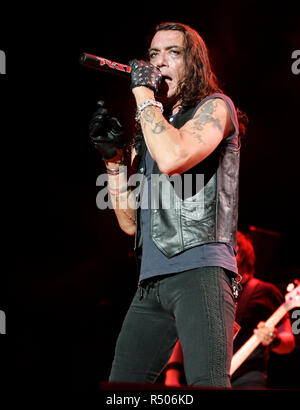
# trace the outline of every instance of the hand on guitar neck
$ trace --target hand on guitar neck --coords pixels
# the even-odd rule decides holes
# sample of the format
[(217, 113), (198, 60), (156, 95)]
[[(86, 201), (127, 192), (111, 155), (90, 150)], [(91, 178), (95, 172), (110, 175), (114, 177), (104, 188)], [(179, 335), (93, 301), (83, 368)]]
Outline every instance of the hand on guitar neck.
[(291, 328), (290, 320), (284, 320), (276, 331), (275, 326), (283, 319), (287, 312), (295, 307), (300, 307), (300, 284), (293, 290), (285, 295), (285, 301), (269, 318), (266, 322), (260, 322), (256, 329), (254, 330), (254, 334), (247, 341), (233, 356), (231, 364), (230, 375), (233, 375), (238, 368), (256, 348), (261, 343), (265, 345), (270, 345), (271, 342), (278, 339), (276, 346), (272, 347), (272, 351), (279, 354), (285, 354), (291, 352), (295, 346), (295, 340)]
[(270, 327), (266, 326), (265, 322), (259, 322), (258, 326), (254, 331), (254, 333), (260, 342), (264, 346), (269, 346), (275, 353), (280, 354), (285, 354), (289, 353), (294, 349), (295, 345), (295, 341), (293, 337), (291, 337), (292, 333), (290, 328), (291, 326), (289, 321), (284, 321), (278, 328), (269, 326)]

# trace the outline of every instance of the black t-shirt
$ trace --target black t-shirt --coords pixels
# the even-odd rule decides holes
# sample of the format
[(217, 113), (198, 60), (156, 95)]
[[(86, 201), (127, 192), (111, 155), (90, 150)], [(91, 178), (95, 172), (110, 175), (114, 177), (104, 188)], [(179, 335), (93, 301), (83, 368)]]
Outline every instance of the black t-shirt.
[[(284, 298), (278, 288), (273, 284), (256, 279), (250, 279), (243, 287), (239, 294), (237, 307), (236, 318), (237, 323), (241, 326), (240, 330), (234, 341), (234, 353), (252, 336), (255, 329), (260, 321), (266, 321), (279, 306), (284, 302)], [(265, 370), (266, 349), (261, 343), (246, 360), (236, 371), (231, 379), (233, 380), (251, 370), (258, 370), (264, 372)], [(249, 289), (246, 289), (254, 283), (253, 291), (249, 294)]]

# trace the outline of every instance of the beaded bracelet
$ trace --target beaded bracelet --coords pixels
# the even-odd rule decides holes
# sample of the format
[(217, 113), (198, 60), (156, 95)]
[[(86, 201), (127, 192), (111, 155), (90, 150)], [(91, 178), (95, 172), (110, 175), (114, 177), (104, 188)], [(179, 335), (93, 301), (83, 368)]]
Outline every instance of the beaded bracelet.
[(112, 175), (117, 175), (121, 173), (122, 172), (124, 172), (124, 170), (126, 167), (127, 166), (122, 163), (119, 163), (120, 167), (118, 168), (111, 168), (107, 166), (106, 165), (107, 174)]
[(115, 168), (108, 168), (107, 166), (106, 171), (107, 169), (107, 174), (112, 175), (118, 175), (120, 173), (120, 169), (118, 168), (119, 169)]
[(163, 106), (160, 102), (150, 99), (143, 102), (143, 103), (138, 106), (137, 105), (137, 110), (135, 119), (137, 122), (139, 121), (141, 116), (141, 112), (148, 106), (150, 105), (157, 106), (161, 111), (163, 114)]

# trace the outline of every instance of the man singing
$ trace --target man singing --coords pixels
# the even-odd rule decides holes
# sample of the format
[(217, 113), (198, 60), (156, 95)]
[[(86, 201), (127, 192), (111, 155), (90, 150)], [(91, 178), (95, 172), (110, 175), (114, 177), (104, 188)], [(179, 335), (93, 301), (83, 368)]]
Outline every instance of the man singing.
[[(136, 172), (144, 175), (145, 182), (138, 195), (129, 189), (124, 170), (123, 134), (119, 121), (109, 116), (105, 107), (101, 103), (90, 124), (90, 137), (106, 163), (110, 195), (120, 227), (130, 235), (135, 235), (135, 250), (139, 266), (139, 285), (125, 318), (116, 345), (115, 354), (109, 380), (113, 381), (154, 383), (168, 361), (178, 337), (181, 342), (184, 358), (186, 378), (189, 385), (202, 386), (230, 387), (229, 373), (233, 346), (233, 327), (235, 316), (235, 297), (237, 268), (235, 255), (237, 230), (239, 161), (240, 157), (239, 130), (239, 119), (233, 102), (218, 87), (216, 78), (212, 70), (206, 46), (200, 35), (192, 28), (181, 23), (162, 23), (155, 28), (146, 61), (131, 60), (131, 89), (137, 105), (137, 120), (141, 126), (132, 151), (132, 166), (136, 166)], [(203, 175), (203, 183), (200, 189), (193, 185), (189, 195), (178, 196), (170, 181), (171, 176), (180, 175), (182, 179), (189, 174), (193, 176)], [(157, 198), (153, 198), (153, 179), (160, 176)], [(166, 187), (171, 197), (170, 206), (164, 207), (164, 191)]]

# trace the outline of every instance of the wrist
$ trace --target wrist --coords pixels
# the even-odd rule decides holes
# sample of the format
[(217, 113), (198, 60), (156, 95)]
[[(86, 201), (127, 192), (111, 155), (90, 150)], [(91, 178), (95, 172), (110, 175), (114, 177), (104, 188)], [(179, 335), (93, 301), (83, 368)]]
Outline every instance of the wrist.
[(121, 149), (117, 149), (117, 152), (115, 156), (111, 158), (107, 159), (104, 159), (105, 164), (107, 168), (114, 169), (119, 169), (120, 166), (124, 165), (124, 159), (123, 150)]
[(151, 99), (155, 99), (154, 94), (154, 92), (149, 88), (144, 86), (140, 86), (132, 89), (132, 92), (135, 98), (137, 105), (143, 104), (142, 103), (146, 100)]
[(125, 165), (123, 161), (119, 161), (105, 160), (106, 169), (109, 171), (120, 171)]
[(109, 176), (120, 176), (120, 174), (122, 174), (126, 173), (127, 169), (127, 167), (125, 164), (117, 163), (107, 163), (106, 166), (106, 171)]
[(117, 163), (113, 163), (113, 167), (112, 168), (107, 165), (106, 172), (107, 170), (108, 182), (108, 190), (112, 196), (119, 196), (124, 193), (128, 192), (127, 170), (127, 169), (126, 165), (119, 164)]
[(152, 99), (148, 99), (141, 104), (137, 106), (136, 117), (135, 116), (136, 121), (140, 121), (141, 116), (144, 109), (150, 105), (158, 107), (161, 111), (163, 114), (164, 108), (163, 110), (163, 105), (159, 102)]

